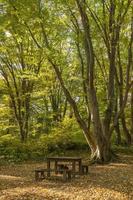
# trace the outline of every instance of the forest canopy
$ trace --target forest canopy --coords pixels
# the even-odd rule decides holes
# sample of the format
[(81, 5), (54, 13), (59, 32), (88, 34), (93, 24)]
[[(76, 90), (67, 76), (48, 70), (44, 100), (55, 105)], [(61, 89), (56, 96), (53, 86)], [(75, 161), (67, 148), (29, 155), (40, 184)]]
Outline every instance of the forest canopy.
[[(131, 146), (133, 135), (133, 66), (132, 59), (133, 25), (132, 0), (103, 0), (99, 1), (95, 0), (22, 0), (1, 0), (0, 3), (0, 104), (0, 144), (2, 147), (9, 142), (20, 141), (28, 146), (27, 142), (32, 140), (43, 153), (48, 147), (48, 142), (51, 148), (56, 149), (58, 144), (63, 148), (66, 144), (71, 146), (75, 139), (83, 141), (83, 145), (87, 145), (90, 150), (92, 159), (96, 161), (105, 162), (110, 161), (114, 155), (112, 151), (112, 144), (114, 143), (119, 145), (123, 143)], [(5, 152), (2, 149), (1, 153)]]

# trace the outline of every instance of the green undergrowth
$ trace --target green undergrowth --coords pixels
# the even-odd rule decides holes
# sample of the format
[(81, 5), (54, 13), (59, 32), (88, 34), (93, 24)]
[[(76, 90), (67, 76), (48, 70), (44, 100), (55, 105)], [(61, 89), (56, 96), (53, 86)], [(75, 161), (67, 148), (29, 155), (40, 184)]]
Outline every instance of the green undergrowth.
[(130, 154), (128, 155), (133, 155), (133, 145), (130, 146), (122, 145), (117, 146), (119, 145), (113, 145), (113, 149), (115, 153), (119, 153), (128, 154), (126, 155)]
[[(56, 155), (61, 156), (80, 156), (84, 158), (88, 158), (90, 150), (81, 131), (73, 119), (65, 119), (65, 120), (52, 129), (50, 133), (48, 134), (45, 133), (38, 137), (36, 136), (29, 137), (25, 143), (20, 142), (20, 140), (17, 136), (12, 134), (8, 134), (0, 136), (0, 164), (5, 163), (18, 163), (26, 161), (38, 161), (36, 162), (42, 161), (48, 156), (52, 156)], [(113, 142), (114, 145), (112, 146), (113, 150), (116, 154), (118, 153), (133, 154), (133, 146), (128, 147), (125, 145), (115, 145), (115, 142)]]
[(58, 127), (54, 127), (49, 134), (43, 134), (39, 137), (33, 137), (33, 136), (28, 138), (27, 142), (24, 143), (20, 142), (20, 139), (10, 134), (4, 135), (0, 137), (0, 158), (1, 162), (5, 161), (18, 163), (21, 162), (29, 160), (36, 160), (34, 161), (44, 160), (45, 157), (49, 155), (72, 155), (76, 154), (72, 152), (77, 152), (76, 155), (82, 154), (80, 152), (88, 151), (88, 146), (80, 130), (75, 124), (76, 123), (71, 120), (65, 120), (60, 124), (59, 123)]

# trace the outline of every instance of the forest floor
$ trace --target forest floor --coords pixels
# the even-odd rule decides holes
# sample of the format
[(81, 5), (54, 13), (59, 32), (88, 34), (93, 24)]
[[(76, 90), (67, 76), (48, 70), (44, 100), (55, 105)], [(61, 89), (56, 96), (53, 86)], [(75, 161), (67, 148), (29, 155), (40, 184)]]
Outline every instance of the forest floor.
[(18, 165), (8, 165), (0, 167), (0, 200), (22, 200), (20, 199), (27, 200), (132, 200), (133, 198), (133, 155), (129, 155), (121, 154), (118, 162), (112, 163), (105, 165), (93, 165), (89, 167), (89, 174), (84, 176), (77, 177), (70, 182), (64, 183), (58, 180), (44, 180), (40, 182), (35, 182), (34, 177), (34, 169), (40, 167), (44, 167), (44, 163), (29, 163)]

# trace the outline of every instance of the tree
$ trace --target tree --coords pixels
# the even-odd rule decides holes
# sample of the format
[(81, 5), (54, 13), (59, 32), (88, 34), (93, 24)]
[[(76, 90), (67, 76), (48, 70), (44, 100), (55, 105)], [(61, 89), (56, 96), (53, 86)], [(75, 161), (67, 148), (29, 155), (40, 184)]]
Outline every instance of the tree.
[[(77, 0), (76, 2), (78, 7), (82, 22), (85, 44), (86, 70), (87, 75), (86, 80), (87, 84), (86, 84), (89, 100), (89, 106), (91, 113), (93, 117), (93, 124), (94, 128), (93, 130), (95, 139), (91, 137), (93, 136), (88, 132), (88, 128), (85, 122), (82, 118), (79, 112), (78, 108), (69, 91), (65, 86), (64, 82), (60, 73), (58, 65), (49, 57), (47, 58), (53, 67), (56, 73), (65, 94), (69, 102), (73, 108), (76, 118), (86, 137), (91, 149), (92, 153), (92, 157), (104, 162), (110, 160), (111, 156), (110, 143), (112, 132), (111, 122), (114, 108), (115, 85), (114, 84), (115, 79), (116, 61), (116, 52), (119, 41), (121, 25), (130, 5), (131, 1), (128, 2), (122, 14), (118, 12), (118, 16), (116, 18), (116, 9), (118, 9), (120, 5), (116, 8), (116, 5), (114, 1), (109, 1), (109, 6), (106, 12), (108, 12), (108, 20), (109, 18), (108, 24), (100, 24), (103, 28), (104, 33), (103, 37), (107, 52), (106, 55), (108, 55), (108, 63), (109, 68), (108, 73), (108, 96), (105, 113), (103, 120), (100, 118), (99, 103), (97, 97), (96, 90), (96, 86), (94, 82), (95, 64), (95, 51), (93, 45), (91, 32), (90, 23), (87, 12), (86, 1), (82, 2)], [(91, 11), (91, 15), (94, 20), (98, 19), (97, 26), (99, 22), (99, 18), (95, 18), (94, 14)], [(126, 103), (126, 101), (122, 106), (122, 108), (119, 113), (123, 114), (124, 107)], [(105, 15), (105, 2), (103, 2), (103, 15)], [(125, 100), (127, 97), (128, 91), (131, 85), (126, 89)], [(48, 41), (47, 46), (49, 49)], [(120, 116), (116, 118), (118, 119)], [(101, 32), (101, 26), (100, 29)]]
[[(8, 6), (4, 11), (6, 13), (0, 19), (4, 21), (3, 28), (1, 35), (1, 41), (0, 46), (1, 50), (0, 59), (0, 72), (7, 89), (10, 99), (10, 108), (12, 108), (14, 112), (14, 115), (19, 127), (20, 137), (22, 142), (27, 140), (29, 129), (30, 107), (31, 96), (33, 88), (35, 81), (35, 77), (39, 72), (41, 66), (42, 58), (42, 52), (38, 51), (33, 42), (30, 38), (25, 30), (16, 23), (18, 19), (15, 14), (11, 12)], [(10, 26), (7, 24), (10, 23)]]
[[(49, 90), (50, 103), (54, 113), (57, 113), (57, 97), (55, 93), (61, 87), (67, 101), (71, 105), (76, 119), (81, 129), (91, 150), (92, 159), (102, 162), (109, 161), (113, 156), (111, 148), (111, 139), (114, 129), (119, 130), (119, 122), (123, 123), (124, 131), (127, 128), (124, 115), (126, 104), (127, 106), (128, 95), (133, 84), (131, 78), (132, 49), (132, 29), (128, 29), (131, 18), (131, 0), (125, 1), (110, 0), (104, 1), (94, 1), (90, 2), (86, 0), (59, 1), (40, 1), (30, 0), (30, 3), (15, 1), (16, 2), (9, 1), (9, 5), (17, 20), (17, 22), (22, 29), (26, 29), (26, 33), (38, 51), (41, 52), (44, 58), (43, 62), (53, 69), (60, 84), (56, 89), (51, 91), (51, 87)], [(125, 45), (125, 34), (126, 33), (131, 35), (127, 42), (129, 44), (127, 53), (126, 49), (123, 56), (121, 48)], [(126, 132), (126, 138), (129, 144), (130, 134)], [(34, 17), (30, 10), (34, 9)], [(65, 97), (61, 93), (60, 99)], [(24, 5), (27, 8), (24, 10)], [(30, 4), (32, 1), (32, 7)], [(48, 100), (46, 99), (46, 105)]]

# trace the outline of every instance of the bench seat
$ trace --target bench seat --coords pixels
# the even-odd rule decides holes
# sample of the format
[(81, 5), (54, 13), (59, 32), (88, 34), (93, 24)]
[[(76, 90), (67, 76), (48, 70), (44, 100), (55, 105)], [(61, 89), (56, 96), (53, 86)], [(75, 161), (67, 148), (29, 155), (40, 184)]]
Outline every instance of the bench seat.
[(72, 171), (68, 169), (55, 169), (57, 170), (53, 169), (36, 169), (35, 172), (35, 179), (36, 181), (40, 181), (46, 178), (47, 177), (47, 173), (50, 172), (55, 172), (55, 174), (61, 173), (59, 174), (61, 174), (64, 181), (71, 180), (72, 175)]

